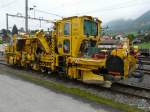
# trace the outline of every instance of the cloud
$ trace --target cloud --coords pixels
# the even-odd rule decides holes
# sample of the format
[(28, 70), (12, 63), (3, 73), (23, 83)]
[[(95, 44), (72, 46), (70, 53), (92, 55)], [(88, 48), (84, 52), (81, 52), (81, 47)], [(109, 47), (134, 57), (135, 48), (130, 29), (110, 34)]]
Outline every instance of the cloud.
[[(150, 9), (150, 1), (148, 0), (41, 0), (29, 0), (29, 7), (33, 7), (33, 5), (34, 5), (38, 6), (35, 8), (41, 10), (48, 12), (50, 12), (56, 14), (65, 16), (65, 17), (77, 15), (89, 15), (102, 18), (103, 23), (104, 22), (107, 22), (111, 20), (122, 18), (129, 19), (133, 19), (139, 16)], [(17, 14), (18, 12), (23, 14), (24, 16), (25, 9), (25, 5), (24, 7), (25, 1), (26, 0), (15, 0), (15, 2), (14, 4), (13, 2), (14, 0), (0, 0), (0, 25), (0, 29), (7, 27), (5, 26), (6, 22), (5, 24), (6, 17), (5, 19), (5, 13)], [(59, 17), (52, 15), (36, 11), (36, 16), (37, 18), (42, 17), (46, 19), (52, 19), (50, 20), (56, 19), (60, 19)], [(15, 18), (10, 18), (9, 22), (9, 26), (13, 26), (13, 24), (17, 24), (18, 27), (23, 26), (24, 28), (24, 20), (22, 20)], [(32, 30), (33, 27), (34, 29), (39, 28), (39, 21), (29, 21), (29, 26)], [(42, 25), (44, 27), (49, 27), (50, 25), (46, 23), (43, 22)], [(29, 15), (33, 17), (34, 13), (33, 11), (29, 11)], [(8, 7), (7, 5), (8, 3)]]

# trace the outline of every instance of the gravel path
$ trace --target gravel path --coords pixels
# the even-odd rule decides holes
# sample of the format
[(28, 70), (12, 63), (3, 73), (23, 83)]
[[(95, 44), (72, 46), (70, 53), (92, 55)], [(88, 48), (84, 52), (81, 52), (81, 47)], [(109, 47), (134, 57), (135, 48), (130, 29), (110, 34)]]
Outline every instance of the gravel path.
[(88, 103), (84, 101), (78, 100), (70, 96), (65, 95), (58, 93), (56, 93), (45, 88), (35, 85), (31, 83), (27, 82), (4, 75), (1, 74), (5, 72), (2, 70), (0, 70), (0, 112), (117, 112), (117, 110), (104, 106), (98, 105), (92, 106), (95, 104)]

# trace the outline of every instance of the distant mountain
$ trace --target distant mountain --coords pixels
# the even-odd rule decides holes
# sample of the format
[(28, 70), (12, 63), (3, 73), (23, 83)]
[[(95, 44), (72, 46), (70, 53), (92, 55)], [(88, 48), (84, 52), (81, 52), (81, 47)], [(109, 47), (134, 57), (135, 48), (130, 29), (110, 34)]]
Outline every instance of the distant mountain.
[(122, 19), (111, 21), (110, 22), (106, 24), (112, 31), (119, 32), (129, 32), (133, 31), (146, 30), (150, 30), (150, 11), (149, 11), (145, 13), (141, 16), (134, 20), (126, 20)]

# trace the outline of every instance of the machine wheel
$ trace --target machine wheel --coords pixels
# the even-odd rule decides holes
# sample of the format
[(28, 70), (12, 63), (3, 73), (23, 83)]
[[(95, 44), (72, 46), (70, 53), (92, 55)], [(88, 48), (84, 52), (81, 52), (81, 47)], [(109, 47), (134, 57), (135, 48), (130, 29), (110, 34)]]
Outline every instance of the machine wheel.
[(108, 57), (106, 61), (106, 68), (108, 71), (109, 72), (114, 72), (119, 73), (123, 75), (124, 73), (124, 62), (120, 57), (111, 55), (109, 56)]

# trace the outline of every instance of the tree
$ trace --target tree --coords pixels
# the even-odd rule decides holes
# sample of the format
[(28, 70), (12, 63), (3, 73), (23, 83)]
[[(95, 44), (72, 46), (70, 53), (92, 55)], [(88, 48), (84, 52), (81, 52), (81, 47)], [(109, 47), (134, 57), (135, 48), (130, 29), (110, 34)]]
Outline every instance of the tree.
[(130, 41), (130, 42), (134, 40), (135, 38), (136, 37), (132, 34), (128, 34), (128, 36), (127, 36)]
[(25, 32), (24, 28), (22, 27), (18, 30), (21, 32)]
[(16, 25), (14, 25), (12, 31), (12, 35), (17, 34), (18, 34), (18, 30)]
[(7, 31), (6, 29), (2, 29), (1, 31), (2, 35), (2, 41), (5, 42), (6, 42), (7, 38), (8, 38)]

